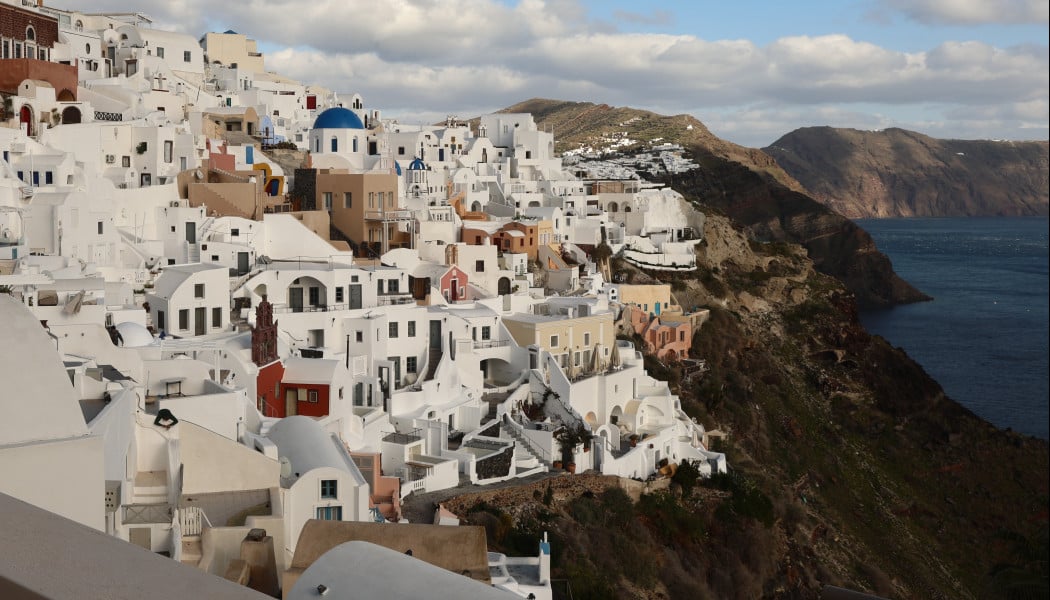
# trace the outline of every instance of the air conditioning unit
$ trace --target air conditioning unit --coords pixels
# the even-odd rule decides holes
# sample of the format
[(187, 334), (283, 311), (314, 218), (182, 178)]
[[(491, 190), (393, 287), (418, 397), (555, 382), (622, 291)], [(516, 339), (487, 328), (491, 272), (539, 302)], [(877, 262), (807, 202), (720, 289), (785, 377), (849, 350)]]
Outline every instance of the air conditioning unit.
[(109, 154), (108, 153), (105, 157), (105, 161), (107, 164), (111, 164), (115, 163), (115, 155)]

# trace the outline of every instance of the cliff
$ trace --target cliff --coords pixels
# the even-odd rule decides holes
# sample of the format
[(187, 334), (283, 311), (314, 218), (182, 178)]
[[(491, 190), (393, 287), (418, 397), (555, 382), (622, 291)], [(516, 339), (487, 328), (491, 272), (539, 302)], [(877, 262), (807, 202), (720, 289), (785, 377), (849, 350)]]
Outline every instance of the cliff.
[[(615, 258), (613, 268), (634, 283), (668, 282), (681, 305), (709, 307), (712, 317), (695, 336), (692, 356), (707, 360), (708, 370), (702, 377), (683, 380), (681, 366), (647, 359), (649, 373), (670, 382), (687, 414), (729, 435), (714, 448), (728, 453), (731, 474), (700, 482), (681, 466), (672, 481), (655, 481), (638, 497), (637, 483), (580, 475), (457, 497), (446, 504), (469, 522), (487, 527), (490, 548), (532, 555), (538, 536), (550, 532), (555, 580), (567, 579), (573, 598), (817, 598), (826, 584), (897, 598), (1031, 598), (1047, 596), (1047, 513), (1049, 453), (1047, 442), (997, 430), (945, 396), (940, 386), (900, 350), (862, 328), (853, 296), (837, 281), (816, 271), (805, 250), (794, 244), (757, 242), (709, 209), (697, 274), (644, 273)], [(556, 597), (571, 597), (556, 584)]]
[(764, 149), (817, 200), (846, 217), (1030, 216), (1047, 214), (1050, 195), (1050, 172), (1047, 141), (1021, 142), (978, 140), (941, 140), (903, 129), (871, 131), (825, 127), (811, 127), (794, 130)]
[(872, 237), (857, 225), (801, 192), (787, 188), (776, 181), (742, 165), (713, 154), (703, 147), (692, 146), (692, 155), (701, 168), (663, 180), (693, 202), (717, 209), (745, 228), (755, 240), (767, 242), (785, 242), (801, 244), (808, 252), (817, 269), (840, 280), (853, 293), (861, 307), (868, 308), (928, 300), (927, 296), (903, 280), (894, 272), (890, 259), (878, 251)]

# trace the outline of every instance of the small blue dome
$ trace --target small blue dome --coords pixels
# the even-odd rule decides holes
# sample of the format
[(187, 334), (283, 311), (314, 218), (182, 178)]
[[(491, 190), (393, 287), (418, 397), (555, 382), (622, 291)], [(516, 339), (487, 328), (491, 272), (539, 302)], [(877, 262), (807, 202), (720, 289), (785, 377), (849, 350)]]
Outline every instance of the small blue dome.
[(402, 175), (402, 169), (400, 165), (396, 160), (395, 163), (395, 167), (397, 177)]
[(415, 158), (409, 165), (408, 170), (426, 170), (426, 166), (424, 162), (419, 158)]
[(365, 129), (363, 122), (353, 111), (342, 107), (336, 107), (325, 110), (321, 113), (314, 122), (313, 129)]

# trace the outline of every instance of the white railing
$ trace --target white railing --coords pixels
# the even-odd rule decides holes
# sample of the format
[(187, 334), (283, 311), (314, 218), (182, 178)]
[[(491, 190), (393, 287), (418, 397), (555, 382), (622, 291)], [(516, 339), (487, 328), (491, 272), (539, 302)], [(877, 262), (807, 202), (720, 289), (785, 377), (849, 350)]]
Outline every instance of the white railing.
[(188, 536), (195, 535), (201, 535), (205, 524), (211, 529), (212, 525), (203, 510), (199, 507), (191, 506), (178, 509), (178, 518), (183, 534)]

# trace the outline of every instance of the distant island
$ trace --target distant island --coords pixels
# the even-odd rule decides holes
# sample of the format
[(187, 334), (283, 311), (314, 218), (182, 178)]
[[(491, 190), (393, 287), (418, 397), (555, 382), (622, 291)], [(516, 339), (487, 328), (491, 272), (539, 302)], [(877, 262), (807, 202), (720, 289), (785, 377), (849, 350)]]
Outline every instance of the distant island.
[(847, 218), (1025, 216), (1047, 215), (1050, 185), (1047, 141), (945, 140), (898, 128), (874, 131), (825, 127), (807, 127), (790, 132), (764, 149), (787, 173), (800, 182), (815, 199)]

